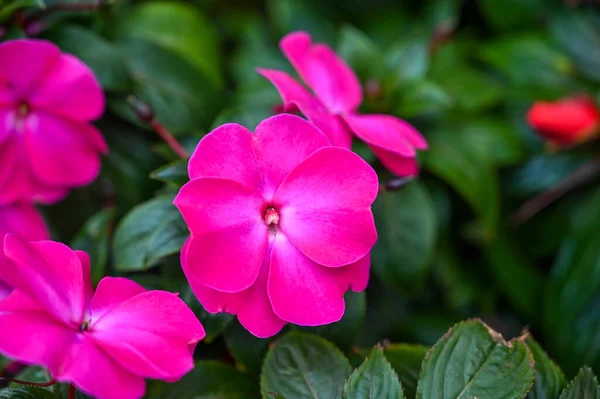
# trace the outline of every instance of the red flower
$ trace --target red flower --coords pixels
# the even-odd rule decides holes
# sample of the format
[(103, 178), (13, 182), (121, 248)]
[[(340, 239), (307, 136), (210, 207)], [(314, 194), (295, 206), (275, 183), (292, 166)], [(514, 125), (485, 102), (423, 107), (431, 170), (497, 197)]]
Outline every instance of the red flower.
[(550, 143), (559, 147), (567, 147), (589, 139), (596, 135), (598, 131), (600, 116), (598, 108), (593, 100), (588, 97), (568, 97), (555, 102), (537, 102), (532, 106), (527, 115), (527, 120), (531, 127), (537, 130), (539, 134), (550, 142)]

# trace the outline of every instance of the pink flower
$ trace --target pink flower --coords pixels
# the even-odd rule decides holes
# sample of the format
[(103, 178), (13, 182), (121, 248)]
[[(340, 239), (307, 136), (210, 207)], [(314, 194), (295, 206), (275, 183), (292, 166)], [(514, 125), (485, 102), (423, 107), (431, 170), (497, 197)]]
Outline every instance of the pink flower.
[(364, 115), (356, 112), (363, 99), (363, 92), (359, 81), (349, 66), (326, 45), (321, 43), (313, 44), (310, 35), (304, 32), (294, 32), (281, 39), (280, 47), (306, 84), (312, 89), (314, 96), (284, 71), (258, 69), (278, 90), (283, 100), (285, 109), (289, 110), (296, 107), (328, 136), (332, 144), (346, 148), (351, 148), (352, 133), (362, 140), (366, 142), (385, 167), (395, 174), (401, 176), (418, 174), (418, 165), (415, 159), (417, 149), (427, 149), (427, 143), (417, 130), (405, 121), (389, 115), (375, 114)]
[(45, 366), (56, 381), (72, 383), (82, 391), (99, 399), (133, 399), (143, 397), (146, 377), (175, 382), (194, 367), (192, 354), (196, 345), (205, 335), (203, 328), (190, 309), (174, 294), (161, 291), (148, 291), (128, 279), (107, 277), (100, 281), (95, 294), (91, 285), (89, 257), (86, 253), (72, 250), (60, 243), (49, 241), (28, 242), (9, 234), (4, 238), (4, 254), (11, 262), (10, 267), (0, 268), (0, 277), (16, 289), (0, 303), (0, 325), (10, 328), (0, 328), (0, 353), (19, 361)]
[(88, 184), (96, 178), (100, 169), (100, 153), (107, 153), (107, 146), (100, 132), (88, 122), (101, 117), (104, 107), (104, 95), (92, 72), (78, 59), (70, 55), (61, 53), (58, 47), (48, 41), (24, 39), (11, 41), (0, 44), (0, 203), (35, 200), (46, 203), (52, 203), (64, 197), (71, 188)]
[[(12, 233), (29, 240), (44, 240), (50, 238), (43, 219), (32, 205), (25, 203), (20, 203), (7, 206), (0, 206), (0, 242), (3, 242), (6, 234)], [(12, 287), (10, 286), (0, 278), (0, 300), (4, 299), (12, 291)], [(10, 262), (0, 250), (0, 269), (10, 267)]]
[(214, 130), (200, 141), (189, 163), (190, 182), (182, 188), (175, 202), (191, 231), (191, 236), (183, 248), (181, 258), (184, 271), (197, 297), (209, 313), (224, 312), (237, 314), (242, 325), (259, 338), (275, 335), (288, 322), (309, 327), (338, 321), (342, 317), (345, 307), (343, 295), (350, 288), (356, 291), (365, 290), (368, 281), (370, 262), (368, 255), (377, 238), (371, 207), (378, 190), (377, 176), (371, 167), (357, 155), (345, 149), (330, 146), (326, 137), (308, 121), (294, 115), (282, 114), (267, 119), (258, 125), (254, 134), (239, 124), (226, 124)]

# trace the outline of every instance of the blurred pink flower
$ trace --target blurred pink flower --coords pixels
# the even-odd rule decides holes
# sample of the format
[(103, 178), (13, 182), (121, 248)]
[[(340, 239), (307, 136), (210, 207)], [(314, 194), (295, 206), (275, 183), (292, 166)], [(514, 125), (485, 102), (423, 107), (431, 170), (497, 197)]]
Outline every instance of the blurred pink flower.
[(0, 277), (16, 289), (0, 303), (0, 325), (11, 328), (0, 328), (0, 353), (22, 362), (45, 366), (56, 381), (72, 383), (82, 391), (100, 399), (134, 399), (143, 397), (146, 377), (175, 382), (194, 367), (193, 350), (205, 333), (200, 323), (189, 308), (174, 294), (162, 291), (148, 291), (128, 279), (107, 277), (100, 281), (95, 294), (91, 285), (89, 256), (83, 251), (74, 251), (60, 243), (49, 241), (27, 242), (9, 233), (4, 240), (4, 254), (11, 262), (10, 267), (0, 268)]
[[(20, 203), (7, 206), (0, 206), (0, 243), (4, 241), (5, 235), (10, 233), (15, 234), (27, 240), (45, 240), (50, 238), (44, 222), (42, 218), (33, 206), (27, 203)], [(0, 277), (0, 300), (4, 299), (12, 291), (12, 287), (7, 284)], [(10, 267), (10, 261), (5, 257), (3, 252), (0, 250), (0, 269)]]
[(104, 98), (102, 90), (90, 69), (75, 57), (60, 52), (59, 48), (47, 41), (26, 39), (20, 39), (0, 44), (0, 203), (9, 203), (22, 200), (52, 203), (64, 197), (71, 188), (88, 184), (96, 178), (100, 169), (100, 153), (107, 153), (107, 146), (100, 132), (88, 122), (100, 117), (104, 109)]
[(407, 122), (393, 116), (380, 114), (360, 114), (356, 112), (363, 99), (362, 88), (358, 79), (349, 66), (326, 45), (321, 43), (313, 44), (310, 35), (304, 32), (294, 32), (281, 39), (280, 46), (282, 51), (314, 94), (310, 93), (300, 84), (285, 72), (259, 68), (258, 71), (276, 87), (284, 101), (284, 109), (290, 110), (296, 107), (312, 122), (326, 134), (334, 145), (346, 148), (351, 148), (352, 133), (362, 140), (366, 142), (385, 167), (395, 174), (401, 176), (414, 175), (418, 174), (418, 165), (415, 158), (417, 149), (427, 149), (427, 143), (417, 130)]
[(181, 258), (184, 271), (197, 297), (209, 313), (224, 312), (237, 314), (242, 325), (259, 338), (275, 335), (288, 322), (309, 327), (339, 321), (345, 309), (343, 294), (350, 288), (356, 291), (363, 291), (368, 283), (370, 262), (368, 255), (377, 238), (371, 207), (378, 190), (377, 176), (372, 168), (357, 155), (345, 149), (330, 146), (326, 137), (308, 121), (294, 115), (282, 114), (266, 119), (258, 125), (254, 134), (239, 124), (226, 124), (214, 130), (200, 141), (189, 163), (190, 182), (183, 187), (175, 200), (192, 234), (183, 248)]

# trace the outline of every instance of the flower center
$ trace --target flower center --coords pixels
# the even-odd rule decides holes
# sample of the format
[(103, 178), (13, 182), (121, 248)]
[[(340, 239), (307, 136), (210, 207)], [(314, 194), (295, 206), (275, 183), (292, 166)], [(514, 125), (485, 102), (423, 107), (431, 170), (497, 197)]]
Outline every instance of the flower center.
[(20, 104), (17, 111), (17, 118), (21, 119), (26, 117), (28, 114), (30, 110), (30, 108), (28, 104), (24, 102)]
[(88, 330), (89, 326), (89, 321), (86, 320), (85, 319), (80, 327), (80, 331), (83, 332)]
[(264, 216), (264, 220), (266, 225), (269, 226), (276, 226), (278, 225), (280, 220), (280, 216), (276, 209), (272, 207), (270, 207), (266, 209)]

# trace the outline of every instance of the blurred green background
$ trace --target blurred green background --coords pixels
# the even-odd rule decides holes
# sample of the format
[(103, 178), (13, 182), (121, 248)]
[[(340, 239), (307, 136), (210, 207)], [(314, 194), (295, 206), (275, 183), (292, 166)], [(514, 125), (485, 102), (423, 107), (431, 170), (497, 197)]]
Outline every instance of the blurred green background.
[[(420, 155), (422, 174), (400, 190), (380, 195), (373, 208), (380, 238), (373, 252), (371, 281), (367, 292), (347, 294), (348, 309), (341, 323), (309, 330), (332, 341), (350, 357), (382, 340), (432, 345), (457, 321), (478, 316), (509, 339), (527, 328), (570, 378), (586, 363), (600, 374), (600, 186), (597, 172), (528, 218), (518, 211), (523, 204), (598, 163), (598, 143), (590, 142), (562, 152), (549, 148), (526, 123), (525, 113), (536, 100), (550, 100), (584, 92), (597, 99), (600, 86), (600, 15), (595, 2), (536, 0), (324, 1), (304, 0), (152, 2), (119, 0), (95, 8), (95, 1), (43, 0), (49, 12), (36, 8), (42, 0), (0, 1), (0, 20), (7, 29), (3, 40), (28, 34), (50, 40), (84, 60), (96, 73), (108, 97), (107, 112), (98, 125), (108, 140), (111, 153), (104, 159), (102, 175), (92, 186), (73, 192), (65, 202), (43, 209), (55, 238), (92, 253), (95, 281), (106, 275), (127, 275), (148, 287), (180, 292), (206, 325), (210, 337), (197, 353), (202, 357), (235, 363), (255, 379), (269, 342), (253, 338), (228, 315), (209, 316), (192, 296), (179, 266), (178, 253), (188, 233), (171, 199), (187, 178), (185, 165), (132, 111), (126, 100), (132, 93), (153, 108), (156, 116), (191, 152), (204, 133), (225, 122), (239, 122), (252, 129), (272, 113), (281, 100), (272, 85), (254, 71), (256, 67), (276, 68), (295, 73), (276, 46), (280, 38), (293, 30), (305, 30), (332, 47), (355, 69), (366, 91), (362, 111), (392, 114), (411, 121), (430, 142), (430, 150)], [(364, 145), (356, 143), (355, 150), (376, 168), (383, 183), (391, 178)]]

